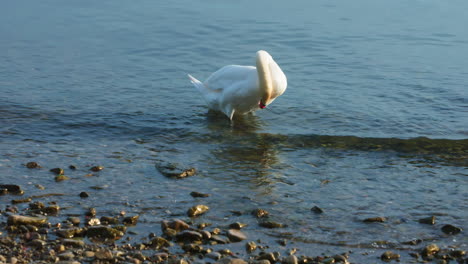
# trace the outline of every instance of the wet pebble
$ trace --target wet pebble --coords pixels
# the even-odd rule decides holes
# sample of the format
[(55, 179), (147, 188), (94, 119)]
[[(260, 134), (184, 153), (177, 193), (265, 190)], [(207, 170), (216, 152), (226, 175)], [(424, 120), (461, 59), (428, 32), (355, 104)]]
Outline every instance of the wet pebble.
[(61, 168), (54, 168), (49, 170), (51, 171), (49, 172), (52, 172), (58, 175), (60, 175), (64, 174), (64, 170)]
[(151, 240), (148, 245), (149, 245), (149, 247), (156, 249), (160, 249), (165, 248), (171, 246), (171, 243), (167, 240), (164, 238), (160, 237), (156, 237), (152, 239)]
[(440, 251), (440, 248), (435, 244), (430, 244), (423, 248), (421, 255), (424, 257), (422, 258), (427, 258), (435, 254)]
[(37, 168), (41, 168), (41, 166), (36, 162), (28, 162), (26, 165), (26, 167), (32, 169)]
[(74, 258), (76, 256), (72, 253), (74, 252), (68, 251), (66, 251), (57, 255), (58, 256), (60, 260), (70, 260)]
[(227, 235), (230, 240), (234, 242), (239, 242), (247, 239), (247, 237), (244, 233), (239, 230), (234, 229), (230, 229), (227, 231)]
[(62, 174), (59, 174), (61, 175), (57, 175), (55, 178), (55, 179), (56, 182), (60, 182), (63, 181), (71, 179), (69, 177)]
[(95, 258), (99, 260), (111, 260), (113, 259), (113, 255), (111, 251), (108, 249), (102, 248), (100, 249), (99, 249), (94, 252), (95, 254)]
[(281, 260), (282, 264), (298, 264), (299, 262), (298, 257), (294, 255), (292, 255), (285, 257), (282, 261)]
[(262, 227), (269, 228), (282, 228), (286, 226), (282, 223), (277, 222), (273, 221), (263, 221), (258, 224)]
[(216, 235), (212, 234), (211, 236), (211, 240), (219, 244), (228, 244), (229, 242), (229, 241), (228, 237), (220, 235)]
[(161, 228), (163, 232), (168, 229), (172, 229), (176, 231), (177, 232), (179, 232), (190, 228), (190, 225), (183, 221), (179, 219), (174, 219), (176, 220), (168, 221), (165, 220), (161, 222)]
[(417, 221), (422, 224), (434, 225), (436, 223), (436, 219), (435, 216), (431, 216), (431, 217), (422, 218)]
[(98, 172), (104, 169), (104, 167), (102, 166), (94, 166), (89, 169), (94, 172)]
[(86, 198), (90, 196), (89, 195), (88, 193), (83, 191), (84, 192), (82, 192), (78, 195), (82, 198)]
[(381, 256), (381, 260), (385, 261), (398, 260), (400, 259), (400, 255), (391, 251), (385, 251)]
[(15, 215), (11, 215), (8, 217), (7, 224), (10, 225), (32, 225), (39, 226), (45, 224), (47, 220), (47, 218), (43, 217), (35, 217), (27, 216)]
[(223, 264), (247, 264), (247, 262), (241, 259), (237, 258), (224, 258), (220, 260), (216, 263)]
[(86, 234), (88, 238), (108, 239), (117, 239), (123, 236), (125, 234), (120, 230), (107, 226), (90, 226), (87, 230)]
[(259, 260), (267, 260), (271, 262), (269, 263), (274, 263), (279, 260), (278, 259), (280, 255), (279, 252), (271, 252), (267, 253), (263, 253), (261, 254), (256, 258)]
[(246, 243), (245, 247), (247, 252), (250, 253), (256, 250), (257, 248), (257, 244), (253, 241), (249, 241), (251, 242)]
[(201, 193), (199, 192), (194, 191), (190, 193), (191, 196), (195, 198), (205, 198), (210, 196), (210, 194)]
[(311, 211), (317, 214), (322, 214), (324, 212), (323, 209), (319, 208), (321, 207), (315, 206), (311, 208)]
[(134, 215), (136, 216), (130, 216), (124, 217), (122, 223), (123, 221), (123, 224), (131, 226), (136, 225), (139, 218), (139, 215)]
[(193, 242), (194, 241), (201, 241), (203, 238), (202, 234), (199, 233), (199, 232), (187, 230), (184, 230), (176, 235), (176, 240), (179, 241)]
[(256, 209), (252, 211), (252, 214), (257, 218), (261, 218), (265, 217), (269, 215), (269, 212), (263, 209)]
[(246, 226), (248, 225), (243, 223), (237, 222), (234, 223), (230, 224), (229, 226), (230, 228), (239, 230), (245, 227)]
[(455, 235), (459, 233), (463, 230), (462, 228), (458, 227), (448, 224), (445, 224), (441, 229), (444, 233), (451, 235)]
[(211, 259), (218, 260), (222, 258), (222, 254), (218, 252), (211, 252), (207, 254), (206, 257)]
[(209, 207), (205, 205), (200, 204), (192, 207), (187, 211), (187, 215), (190, 217), (193, 217), (201, 215), (205, 213), (209, 210)]
[(73, 239), (65, 239), (61, 241), (62, 244), (68, 247), (79, 248), (81, 248), (85, 246), (85, 242), (83, 240)]
[(384, 217), (370, 217), (372, 218), (367, 218), (363, 220), (363, 222), (370, 223), (376, 222), (383, 223), (381, 222), (385, 222), (388, 220)]
[(4, 194), (8, 193), (18, 195), (23, 194), (24, 192), (19, 185), (9, 184), (0, 184), (0, 189), (2, 190), (6, 190), (6, 193)]

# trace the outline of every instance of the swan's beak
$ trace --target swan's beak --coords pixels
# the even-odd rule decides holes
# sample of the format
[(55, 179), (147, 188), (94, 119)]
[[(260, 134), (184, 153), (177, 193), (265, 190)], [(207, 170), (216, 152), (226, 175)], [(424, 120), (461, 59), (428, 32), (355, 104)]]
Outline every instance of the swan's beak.
[(260, 100), (259, 105), (259, 107), (262, 109), (266, 108), (266, 105), (262, 102)]

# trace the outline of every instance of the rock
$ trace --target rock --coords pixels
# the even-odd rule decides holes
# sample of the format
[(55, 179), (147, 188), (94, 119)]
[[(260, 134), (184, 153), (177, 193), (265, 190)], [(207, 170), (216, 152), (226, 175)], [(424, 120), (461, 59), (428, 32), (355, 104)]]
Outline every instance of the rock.
[(8, 193), (15, 194), (15, 195), (19, 195), (24, 194), (24, 192), (19, 185), (7, 184), (0, 184), (0, 189), (6, 189)]
[(39, 226), (45, 224), (47, 220), (47, 218), (43, 217), (35, 217), (16, 215), (10, 215), (8, 218), (7, 223), (9, 226), (26, 225), (30, 225)]
[(194, 244), (190, 243), (191, 244), (186, 244), (182, 245), (182, 249), (186, 252), (191, 253), (202, 253), (204, 249), (203, 248), (202, 246), (198, 244)]
[(418, 220), (419, 223), (424, 224), (434, 225), (436, 223), (436, 219), (435, 216), (433, 216), (424, 218)]
[(247, 264), (247, 262), (241, 259), (237, 258), (232, 258), (234, 259), (228, 258), (224, 258), (215, 263), (222, 264)]
[(55, 178), (55, 181), (58, 182), (64, 181), (65, 180), (69, 180), (70, 178), (62, 174), (59, 175), (58, 174)]
[(327, 259), (323, 259), (321, 263), (326, 264), (333, 264), (335, 263), (335, 259), (333, 258), (325, 258)]
[(400, 259), (400, 255), (391, 251), (385, 251), (381, 256), (381, 260), (386, 261), (394, 260), (398, 260)]
[(169, 258), (169, 255), (166, 253), (157, 253), (152, 257), (153, 261), (157, 263), (161, 263), (165, 261)]
[(71, 228), (65, 229), (60, 229), (56, 231), (56, 235), (63, 238), (67, 238), (80, 237), (84, 236), (86, 230), (81, 228), (75, 227)]
[(85, 224), (88, 226), (96, 226), (101, 225), (100, 219), (93, 217), (94, 218), (90, 218), (86, 220)]
[(247, 239), (247, 236), (242, 232), (238, 230), (234, 229), (230, 229), (227, 231), (227, 235), (230, 240), (234, 242), (239, 242), (243, 240)]
[(133, 226), (136, 225), (137, 222), (139, 218), (139, 215), (134, 215), (136, 216), (130, 216), (124, 217), (123, 222), (124, 226), (125, 225)]
[(100, 219), (100, 222), (105, 225), (115, 225), (119, 223), (119, 219), (115, 218), (117, 217), (102, 216)]
[(277, 252), (274, 253), (270, 252), (268, 253), (266, 253), (259, 255), (257, 259), (260, 260), (267, 260), (271, 262), (269, 263), (276, 263), (274, 262), (278, 261), (279, 253)]
[(84, 251), (83, 256), (86, 258), (94, 258), (95, 256), (95, 252), (87, 250), (88, 251)]
[(203, 237), (199, 232), (187, 230), (184, 230), (176, 235), (176, 239), (177, 241), (192, 242), (197, 241), (201, 241)]
[(179, 232), (190, 228), (190, 225), (183, 221), (178, 219), (175, 219), (175, 220), (168, 222), (170, 221), (163, 220), (161, 223), (161, 229), (164, 233), (168, 228), (175, 230), (177, 232)]
[(41, 168), (41, 166), (36, 162), (28, 162), (26, 165), (27, 168), (32, 169), (37, 168)]
[(424, 259), (425, 258), (429, 257), (435, 254), (440, 251), (440, 248), (435, 244), (429, 244), (423, 249), (421, 253)]
[(253, 241), (246, 243), (245, 248), (246, 246), (246, 250), (249, 254), (250, 253), (256, 250), (257, 248), (257, 244)]
[(90, 226), (87, 230), (87, 237), (91, 238), (104, 239), (117, 239), (121, 238), (124, 234), (123, 232), (115, 228), (110, 227), (106, 226)]
[(148, 245), (152, 248), (155, 249), (159, 249), (166, 248), (171, 246), (171, 243), (167, 240), (165, 238), (159, 237), (155, 237), (150, 241)]
[(40, 250), (44, 248), (46, 246), (46, 242), (40, 239), (34, 239), (27, 243), (28, 247), (29, 246), (36, 249), (36, 250)]
[(194, 191), (190, 193), (191, 196), (195, 198), (205, 198), (210, 196), (210, 194), (201, 193), (199, 192)]
[(370, 217), (372, 218), (367, 218), (362, 221), (368, 223), (376, 222), (383, 223), (381, 222), (385, 222), (388, 220), (384, 217)]
[(464, 229), (448, 224), (444, 225), (441, 229), (444, 233), (451, 235), (455, 235), (461, 232)]
[(421, 243), (423, 241), (420, 239), (416, 239), (414, 240), (402, 242), (402, 244), (407, 245), (417, 245)]
[(269, 215), (269, 212), (263, 209), (256, 209), (252, 211), (252, 214), (257, 218), (261, 218), (265, 217)]
[(214, 241), (219, 244), (228, 244), (229, 242), (229, 241), (228, 237), (227, 237), (220, 235), (211, 235), (211, 240)]
[(233, 223), (229, 225), (230, 228), (239, 230), (245, 227), (246, 226), (248, 225), (243, 223), (237, 222), (235, 223)]
[(25, 198), (23, 199), (19, 199), (11, 200), (11, 203), (14, 204), (27, 203), (32, 201), (32, 199), (30, 198)]
[(205, 213), (209, 210), (209, 207), (205, 205), (200, 204), (192, 207), (187, 211), (187, 215), (190, 217), (193, 217), (201, 215)]
[(109, 249), (101, 248), (95, 251), (95, 258), (99, 260), (111, 260), (113, 259), (113, 255), (111, 251)]
[(85, 213), (85, 216), (90, 217), (95, 217), (97, 212), (95, 208), (91, 207), (90, 209), (89, 207)]
[(311, 208), (311, 211), (317, 214), (319, 214), (323, 213), (323, 211), (320, 207), (316, 206), (315, 206)]
[(82, 198), (86, 198), (90, 196), (89, 195), (88, 193), (83, 191), (84, 192), (82, 192), (78, 195)]
[(72, 217), (68, 217), (67, 220), (75, 226), (79, 226), (79, 225), (81, 221), (79, 217), (75, 217), (71, 216)]
[(102, 166), (94, 166), (89, 169), (94, 172), (98, 172), (104, 169), (104, 167)]
[(70, 260), (74, 258), (76, 256), (72, 253), (74, 252), (68, 251), (66, 251), (57, 255), (58, 256), (60, 260)]
[(284, 226), (284, 224), (273, 221), (263, 221), (258, 224), (262, 227), (271, 228), (282, 228), (286, 226), (285, 224)]
[(77, 168), (75, 165), (71, 165), (70, 164), (69, 169), (74, 170), (78, 169)]
[(299, 261), (298, 260), (297, 256), (293, 255), (289, 255), (291, 256), (288, 256), (284, 258), (283, 257), (282, 264), (298, 264)]
[(76, 248), (81, 248), (85, 246), (85, 242), (83, 240), (71, 239), (65, 239), (60, 242), (65, 246)]
[(221, 259), (222, 256), (221, 253), (217, 252), (211, 252), (207, 254), (206, 257), (212, 259), (217, 260)]
[(52, 172), (58, 175), (60, 175), (64, 174), (64, 170), (61, 168), (54, 168), (49, 170), (51, 171), (49, 172)]

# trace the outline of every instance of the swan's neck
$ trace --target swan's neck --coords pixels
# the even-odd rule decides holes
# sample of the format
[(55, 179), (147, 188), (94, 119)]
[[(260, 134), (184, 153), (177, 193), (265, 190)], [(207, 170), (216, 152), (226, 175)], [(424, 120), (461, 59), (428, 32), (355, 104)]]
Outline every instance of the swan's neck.
[(262, 51), (257, 52), (256, 65), (258, 75), (260, 92), (261, 92), (261, 99), (258, 105), (263, 109), (270, 101), (273, 89), (273, 84), (271, 71), (269, 66), (271, 58), (268, 52)]

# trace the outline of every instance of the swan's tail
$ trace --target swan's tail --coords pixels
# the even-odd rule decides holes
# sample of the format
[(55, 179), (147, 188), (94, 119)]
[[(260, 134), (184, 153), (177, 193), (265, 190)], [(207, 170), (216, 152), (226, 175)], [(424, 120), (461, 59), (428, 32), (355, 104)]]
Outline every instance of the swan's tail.
[(193, 75), (188, 74), (188, 76), (191, 82), (197, 89), (198, 90), (202, 93), (204, 94), (206, 92), (206, 88), (204, 84), (200, 81), (192, 76)]

